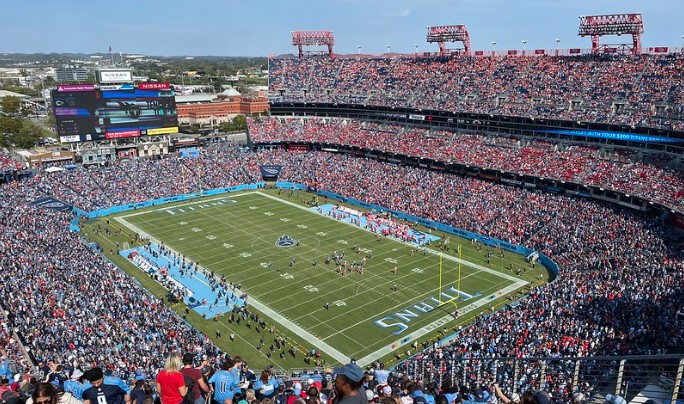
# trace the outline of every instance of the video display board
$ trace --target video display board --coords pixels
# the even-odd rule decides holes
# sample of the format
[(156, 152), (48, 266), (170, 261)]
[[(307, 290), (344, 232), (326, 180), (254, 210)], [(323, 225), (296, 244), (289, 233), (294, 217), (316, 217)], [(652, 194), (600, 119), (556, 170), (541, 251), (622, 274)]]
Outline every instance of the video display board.
[(174, 91), (165, 83), (160, 83), (151, 89), (147, 85), (141, 88), (130, 85), (106, 86), (99, 88), (84, 86), (61, 86), (52, 92), (53, 107), (57, 130), (62, 142), (71, 142), (126, 138), (178, 132), (178, 123)]

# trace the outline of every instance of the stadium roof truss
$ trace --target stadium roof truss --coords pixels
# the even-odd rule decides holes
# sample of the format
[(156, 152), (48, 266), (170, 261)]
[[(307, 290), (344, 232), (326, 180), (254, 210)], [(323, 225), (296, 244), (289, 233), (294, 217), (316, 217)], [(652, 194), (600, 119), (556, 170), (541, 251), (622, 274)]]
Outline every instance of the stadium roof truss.
[(332, 58), (333, 54), (334, 36), (332, 31), (292, 31), (292, 45), (297, 46), (299, 58), (302, 58), (304, 54), (303, 49), (304, 46), (328, 46), (328, 56)]
[(626, 45), (621, 45), (625, 49), (631, 51), (632, 54), (637, 55), (641, 53), (641, 36), (644, 32), (643, 21), (641, 14), (637, 13), (629, 14), (600, 15), (590, 16), (580, 16), (579, 30), (578, 35), (582, 37), (591, 36), (592, 46), (592, 53), (598, 53), (602, 51), (608, 52), (609, 47), (600, 45), (600, 37), (607, 35), (632, 35), (633, 41), (632, 46)]
[(467, 27), (461, 24), (460, 25), (436, 26), (427, 27), (426, 41), (429, 43), (438, 43), (440, 55), (445, 55), (451, 52), (446, 48), (445, 42), (462, 42), (464, 47), (462, 52), (467, 56), (471, 56), (471, 46), (469, 33)]

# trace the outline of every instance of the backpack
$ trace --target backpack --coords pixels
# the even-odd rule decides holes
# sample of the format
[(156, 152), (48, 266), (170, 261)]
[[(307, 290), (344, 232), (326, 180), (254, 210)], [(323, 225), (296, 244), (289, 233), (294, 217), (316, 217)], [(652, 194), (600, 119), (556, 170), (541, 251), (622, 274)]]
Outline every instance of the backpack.
[(185, 385), (187, 388), (187, 392), (185, 396), (183, 398), (182, 404), (194, 404), (196, 399), (194, 390), (195, 380), (186, 375), (182, 375), (184, 376)]

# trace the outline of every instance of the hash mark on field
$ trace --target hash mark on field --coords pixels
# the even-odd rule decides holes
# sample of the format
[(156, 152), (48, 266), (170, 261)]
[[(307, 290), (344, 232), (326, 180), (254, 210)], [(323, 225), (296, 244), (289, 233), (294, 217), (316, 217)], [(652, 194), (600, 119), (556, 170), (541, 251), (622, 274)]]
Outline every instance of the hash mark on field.
[(187, 225), (188, 223), (189, 222), (182, 221), (178, 224), (181, 225)]
[(215, 240), (217, 237), (213, 235), (207, 235), (206, 238), (210, 240)]
[(320, 231), (316, 233), (316, 235), (324, 237), (325, 236), (327, 236), (327, 233), (325, 232)]
[(233, 245), (228, 243), (224, 243), (223, 246), (225, 248), (233, 248)]
[(185, 237), (182, 237), (177, 240), (182, 241), (186, 239)]
[(393, 264), (397, 264), (397, 260), (393, 258), (385, 258), (385, 261), (388, 262), (392, 263)]
[(247, 252), (246, 252), (244, 252), (238, 255), (242, 256), (240, 257), (247, 258), (252, 256), (252, 254)]
[(303, 229), (307, 229), (309, 227), (301, 224), (296, 227)]
[(250, 206), (249, 209), (254, 210), (259, 208), (255, 206)]
[(348, 242), (345, 240), (339, 240), (337, 241), (339, 244), (348, 245)]
[(275, 214), (271, 212), (264, 212), (264, 215), (268, 216), (272, 216)]
[(420, 274), (424, 273), (424, 270), (420, 268), (414, 268), (413, 267), (412, 272)]
[(197, 227), (190, 229), (194, 232), (199, 232), (203, 231), (199, 228), (195, 228)]
[(280, 221), (285, 222), (289, 222), (292, 221), (288, 218), (280, 218)]

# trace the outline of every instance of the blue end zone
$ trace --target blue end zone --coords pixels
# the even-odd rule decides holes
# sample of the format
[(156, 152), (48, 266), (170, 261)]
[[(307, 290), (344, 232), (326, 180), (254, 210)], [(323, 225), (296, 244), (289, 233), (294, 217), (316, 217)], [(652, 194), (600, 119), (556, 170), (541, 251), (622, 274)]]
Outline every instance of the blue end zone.
[[(337, 205), (331, 204), (327, 204), (316, 207), (308, 208), (311, 210), (325, 215), (331, 217), (336, 216), (339, 220), (356, 225), (363, 228), (373, 231), (378, 234), (383, 234), (384, 231), (391, 232), (390, 226), (383, 224), (378, 225), (371, 228), (368, 218), (364, 215), (360, 216), (343, 210), (336, 209)], [(440, 237), (410, 229), (408, 232), (408, 239), (404, 240), (418, 246), (428, 244), (440, 239)], [(398, 224), (400, 224), (394, 220), (391, 222)]]
[[(146, 273), (159, 276), (162, 281), (170, 280), (184, 288), (187, 294), (183, 299), (187, 305), (206, 318), (212, 318), (219, 315), (231, 312), (234, 306), (244, 306), (246, 302), (238, 296), (234, 296), (233, 292), (217, 285), (213, 291), (209, 280), (201, 270), (191, 271), (186, 268), (185, 275), (181, 276), (181, 264), (178, 260), (174, 262), (172, 258), (159, 253), (159, 247), (156, 243), (152, 243), (147, 247), (138, 247), (120, 251), (120, 255), (127, 259)], [(166, 268), (167, 276), (162, 276), (160, 268)], [(219, 291), (223, 294), (223, 298), (218, 299)], [(137, 252), (137, 256), (130, 258), (133, 252)], [(152, 252), (158, 253), (157, 257), (153, 257)], [(191, 262), (186, 259), (186, 264)]]

